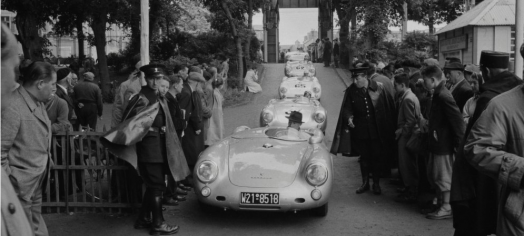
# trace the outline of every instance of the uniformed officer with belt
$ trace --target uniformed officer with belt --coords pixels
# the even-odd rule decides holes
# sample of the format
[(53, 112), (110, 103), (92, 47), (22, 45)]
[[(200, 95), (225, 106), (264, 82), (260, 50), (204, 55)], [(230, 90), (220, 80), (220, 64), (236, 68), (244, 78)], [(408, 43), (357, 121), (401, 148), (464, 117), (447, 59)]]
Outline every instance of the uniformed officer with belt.
[[(178, 153), (182, 153), (179, 141), (173, 142), (173, 139), (177, 139), (175, 130), (170, 117), (168, 107), (165, 98), (160, 96), (157, 89), (161, 80), (165, 74), (165, 66), (158, 64), (150, 64), (139, 68), (145, 75), (147, 85), (142, 87), (140, 93), (132, 97), (124, 113), (124, 119), (137, 115), (146, 108), (151, 106), (158, 102), (158, 112), (149, 127), (145, 126), (148, 130), (144, 137), (136, 144), (137, 160), (138, 169), (146, 187), (146, 191), (143, 198), (142, 207), (135, 225), (136, 229), (146, 228), (150, 228), (150, 233), (163, 235), (176, 233), (180, 227), (174, 225), (165, 224), (162, 212), (162, 196), (166, 186), (165, 181), (165, 176), (176, 172), (173, 167), (173, 159), (186, 157), (173, 154), (172, 148), (177, 149)], [(187, 170), (187, 162), (185, 167)]]

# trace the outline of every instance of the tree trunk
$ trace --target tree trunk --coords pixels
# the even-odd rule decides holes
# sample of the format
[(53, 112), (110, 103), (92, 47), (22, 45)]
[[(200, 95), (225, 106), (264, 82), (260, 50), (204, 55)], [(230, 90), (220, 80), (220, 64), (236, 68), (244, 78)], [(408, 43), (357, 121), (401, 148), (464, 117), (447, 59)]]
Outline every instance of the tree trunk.
[(340, 64), (341, 68), (346, 68), (346, 70), (349, 66), (349, 50), (348, 46), (349, 42), (349, 20), (347, 12), (340, 6), (337, 6), (336, 9), (339, 20), (340, 27), (339, 36), (339, 52)]
[(243, 70), (243, 55), (242, 50), (241, 39), (238, 35), (238, 31), (230, 11), (225, 1), (221, 1), (221, 7), (225, 13), (231, 28), (232, 33), (236, 43), (237, 53), (238, 78), (239, 82), (240, 88), (244, 88), (243, 75), (244, 71)]
[(434, 34), (434, 17), (433, 6), (433, 2), (430, 2), (429, 7), (428, 22), (429, 30), (429, 34), (432, 35)]
[(38, 33), (38, 29), (37, 24), (35, 17), (30, 14), (20, 10), (15, 18), (20, 40), (22, 47), (25, 59), (30, 59), (33, 61), (40, 61), (43, 59), (42, 50), (42, 45), (41, 38)]
[[(248, 16), (248, 29), (251, 33), (252, 31), (252, 25), (253, 9), (252, 11), (253, 5), (252, 0), (247, 0), (248, 2), (248, 12), (247, 10)], [(245, 54), (246, 62), (252, 61), (251, 60), (250, 50), (251, 38), (248, 38), (247, 42), (245, 44)]]
[(83, 23), (85, 20), (84, 15), (82, 14), (78, 14), (75, 21), (75, 26), (77, 30), (77, 35), (79, 54), (79, 65), (82, 65), (83, 59), (85, 59), (84, 43), (85, 37), (83, 30)]
[(98, 71), (100, 83), (101, 84), (102, 94), (104, 98), (108, 95), (110, 90), (109, 82), (109, 73), (107, 63), (107, 59), (105, 47), (106, 45), (106, 31), (107, 15), (107, 11), (102, 11), (97, 14), (93, 16), (91, 27), (93, 30), (95, 44), (97, 53), (98, 61)]

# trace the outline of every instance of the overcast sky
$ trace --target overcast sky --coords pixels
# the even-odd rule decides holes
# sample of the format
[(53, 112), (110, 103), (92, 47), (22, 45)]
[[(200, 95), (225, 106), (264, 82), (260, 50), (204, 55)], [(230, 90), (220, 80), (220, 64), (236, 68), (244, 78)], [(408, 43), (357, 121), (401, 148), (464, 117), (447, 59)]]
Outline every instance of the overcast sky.
[[(318, 29), (318, 9), (314, 8), (285, 8), (280, 10), (280, 26), (279, 24), (280, 42), (281, 45), (289, 45), (294, 44), (296, 40), (302, 43), (305, 35), (312, 29)], [(419, 30), (427, 30), (428, 27), (412, 21), (408, 21), (408, 31)], [(253, 15), (253, 25), (262, 25), (263, 17), (263, 13)], [(399, 27), (390, 27), (390, 30), (394, 31), (398, 31)], [(442, 27), (445, 25), (437, 25), (437, 29)], [(337, 17), (335, 13), (333, 17)]]

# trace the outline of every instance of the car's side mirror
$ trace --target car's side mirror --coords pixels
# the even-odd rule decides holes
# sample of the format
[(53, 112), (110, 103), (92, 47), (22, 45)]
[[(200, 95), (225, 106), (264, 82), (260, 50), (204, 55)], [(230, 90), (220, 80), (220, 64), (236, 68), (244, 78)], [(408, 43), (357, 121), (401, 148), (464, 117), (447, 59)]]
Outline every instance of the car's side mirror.
[(311, 144), (321, 143), (323, 140), (324, 136), (323, 132), (319, 129), (315, 129), (313, 132), (313, 135), (310, 137), (309, 142)]

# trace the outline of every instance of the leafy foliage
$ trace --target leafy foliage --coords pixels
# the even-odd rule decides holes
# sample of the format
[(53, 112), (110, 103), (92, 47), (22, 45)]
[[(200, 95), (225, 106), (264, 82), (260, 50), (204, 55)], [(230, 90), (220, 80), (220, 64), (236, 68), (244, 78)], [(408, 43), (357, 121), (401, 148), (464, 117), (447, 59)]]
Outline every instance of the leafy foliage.
[(430, 27), (430, 32), (433, 33), (434, 29), (434, 25), (444, 23), (448, 23), (452, 21), (462, 14), (464, 5), (463, 6), (464, 0), (409, 0), (408, 3), (408, 18), (417, 22), (421, 23)]

